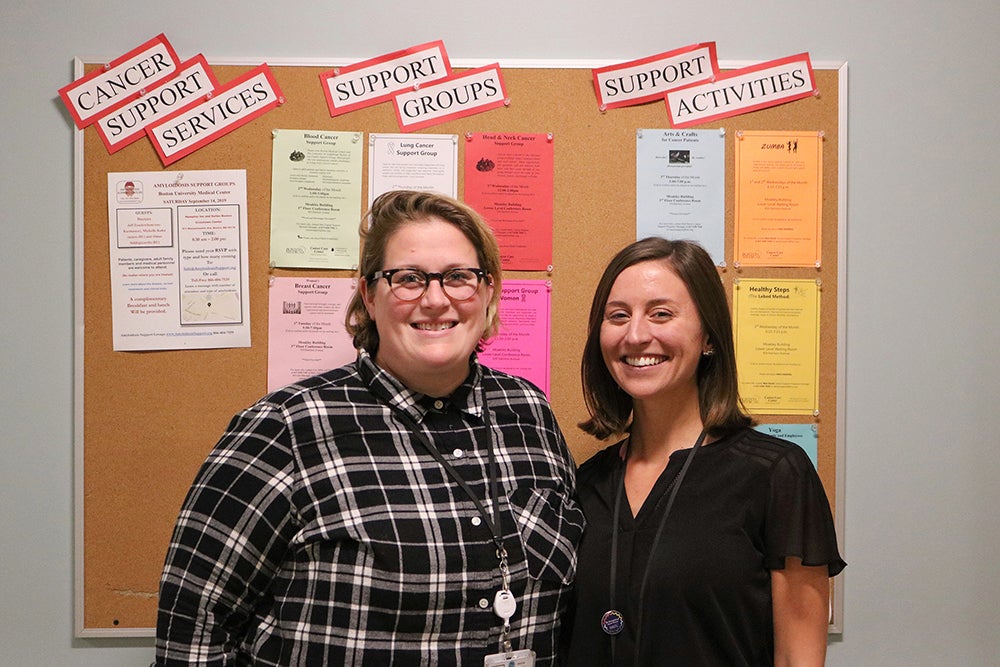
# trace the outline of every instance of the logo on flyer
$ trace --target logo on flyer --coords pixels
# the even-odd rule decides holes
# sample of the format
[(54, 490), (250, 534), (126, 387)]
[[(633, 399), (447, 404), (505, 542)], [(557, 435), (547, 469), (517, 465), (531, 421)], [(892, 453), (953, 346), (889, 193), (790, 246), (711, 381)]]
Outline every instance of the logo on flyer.
[(127, 204), (134, 204), (143, 202), (143, 185), (142, 181), (127, 180), (116, 183), (116, 198), (118, 203)]

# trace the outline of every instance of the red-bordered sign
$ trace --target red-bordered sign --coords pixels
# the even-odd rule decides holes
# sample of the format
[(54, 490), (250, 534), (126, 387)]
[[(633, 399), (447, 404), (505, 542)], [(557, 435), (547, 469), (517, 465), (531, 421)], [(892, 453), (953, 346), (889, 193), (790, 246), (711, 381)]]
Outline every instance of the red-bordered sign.
[(415, 90), (398, 94), (393, 99), (399, 125), (402, 131), (414, 131), (436, 124), (486, 111), (509, 103), (499, 64), (495, 63), (454, 75), (428, 86), (422, 86)]
[(714, 80), (719, 74), (715, 42), (706, 42), (639, 59), (591, 70), (598, 103), (601, 110), (634, 105), (661, 100), (667, 91), (695, 83)]
[(816, 95), (815, 80), (808, 52), (758, 64), (726, 73), (713, 82), (694, 84), (668, 92), (664, 98), (671, 125), (676, 128), (682, 128), (754, 111)]
[(109, 152), (113, 153), (147, 135), (145, 129), (170, 113), (204, 97), (220, 86), (204, 56), (200, 54), (180, 64), (177, 76), (148, 91), (117, 110), (98, 119), (94, 126)]
[(112, 112), (139, 96), (143, 90), (156, 86), (161, 82), (174, 76), (178, 68), (179, 60), (174, 49), (163, 33), (117, 58), (102, 68), (98, 69), (60, 89), (59, 94), (66, 105), (78, 128), (82, 129), (93, 123), (97, 118)]
[(187, 105), (147, 128), (147, 133), (164, 165), (168, 165), (249, 122), (284, 102), (281, 92), (271, 70), (266, 63), (253, 69), (221, 88), (209, 94), (208, 99)]
[(398, 92), (445, 78), (453, 73), (443, 41), (437, 40), (324, 72), (319, 75), (330, 113), (332, 117), (387, 101)]

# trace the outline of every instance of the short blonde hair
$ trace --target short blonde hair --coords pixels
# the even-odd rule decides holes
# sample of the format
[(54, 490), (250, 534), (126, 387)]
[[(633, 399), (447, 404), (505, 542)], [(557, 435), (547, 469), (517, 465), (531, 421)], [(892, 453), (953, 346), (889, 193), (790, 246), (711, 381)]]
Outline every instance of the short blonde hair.
[[(485, 327), (476, 351), (482, 351), (484, 342), (496, 334), (500, 325), (498, 310), (502, 285), (500, 251), (496, 240), (489, 226), (475, 210), (458, 200), (438, 193), (421, 191), (395, 190), (384, 193), (375, 199), (369, 212), (362, 221), (360, 229), (363, 245), (359, 267), (359, 285), (349, 304), (345, 319), (346, 330), (352, 335), (354, 347), (358, 349), (364, 348), (372, 357), (378, 353), (379, 335), (374, 321), (370, 318), (361, 293), (361, 281), (369, 282), (375, 273), (386, 268), (382, 266), (389, 240), (405, 224), (417, 223), (435, 217), (455, 226), (469, 239), (476, 251), (479, 263), (494, 291), (488, 306)], [(374, 288), (374, 284), (369, 283), (369, 288)]]

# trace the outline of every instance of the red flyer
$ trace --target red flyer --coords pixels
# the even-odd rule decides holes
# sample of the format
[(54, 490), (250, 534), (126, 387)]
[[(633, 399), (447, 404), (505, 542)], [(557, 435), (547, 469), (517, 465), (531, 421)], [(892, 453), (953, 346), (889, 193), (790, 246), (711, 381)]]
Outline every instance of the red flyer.
[(464, 200), (485, 218), (493, 230), (500, 247), (503, 269), (551, 271), (553, 240), (553, 184), (554, 148), (552, 136), (548, 134), (481, 133), (468, 135), (465, 149)]

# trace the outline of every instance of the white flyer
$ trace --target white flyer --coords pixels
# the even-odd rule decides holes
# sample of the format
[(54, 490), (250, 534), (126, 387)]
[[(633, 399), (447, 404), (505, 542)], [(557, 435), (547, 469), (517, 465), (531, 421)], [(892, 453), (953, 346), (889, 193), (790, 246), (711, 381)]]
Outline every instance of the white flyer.
[(423, 191), (433, 191), (453, 197), (457, 197), (458, 183), (458, 135), (402, 134), (390, 134), (370, 133), (369, 138), (369, 205), (379, 195), (388, 191), (405, 189)]
[(109, 238), (114, 351), (123, 351), (250, 347), (247, 233), (246, 178), (245, 170), (213, 170), (209, 171), (108, 173)]

